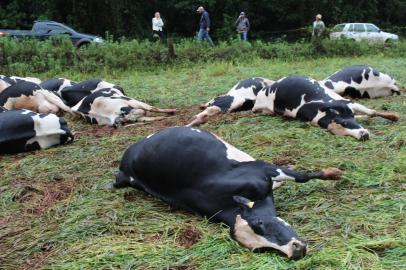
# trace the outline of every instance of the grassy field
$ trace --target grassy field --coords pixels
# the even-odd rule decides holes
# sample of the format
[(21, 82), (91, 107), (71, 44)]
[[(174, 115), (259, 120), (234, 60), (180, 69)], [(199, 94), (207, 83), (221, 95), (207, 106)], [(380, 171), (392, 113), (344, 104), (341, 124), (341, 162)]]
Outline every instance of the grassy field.
[(274, 253), (255, 254), (241, 247), (230, 238), (227, 228), (177, 209), (172, 209), (162, 202), (139, 191), (126, 189), (111, 193), (103, 187), (113, 179), (124, 150), (144, 136), (163, 127), (186, 124), (198, 110), (197, 105), (227, 91), (236, 81), (252, 76), (262, 76), (275, 79), (292, 74), (308, 75), (320, 80), (341, 67), (354, 64), (368, 64), (394, 76), (401, 85), (406, 85), (406, 58), (384, 58), (380, 55), (360, 58), (323, 59), (293, 62), (254, 60), (247, 64), (219, 62), (166, 69), (157, 68), (156, 72), (135, 71), (122, 73), (107, 70), (102, 74), (61, 73), (31, 74), (43, 79), (58, 76), (79, 80), (100, 77), (123, 86), (128, 95), (162, 107), (177, 107), (180, 113), (165, 120), (147, 125), (137, 125), (117, 130), (89, 125), (78, 119), (66, 118), (76, 133), (76, 141), (70, 145), (36, 152), (0, 157), (0, 269), (232, 269), (401, 269), (406, 267), (406, 217), (404, 208), (406, 200), (406, 96), (361, 101), (370, 107), (395, 111), (401, 115), (401, 120), (394, 124), (379, 118), (361, 120), (362, 125), (370, 130), (372, 140), (360, 142), (348, 137), (336, 137), (325, 131), (301, 122), (282, 118), (241, 113), (219, 117), (201, 127), (217, 134), (232, 144), (259, 159), (286, 165), (291, 164), (302, 170), (312, 170), (332, 166), (340, 167), (345, 172), (340, 182), (313, 181), (306, 184), (288, 183), (276, 191), (276, 204), (279, 215), (292, 224), (302, 238), (308, 241), (308, 254), (303, 260), (293, 261)]

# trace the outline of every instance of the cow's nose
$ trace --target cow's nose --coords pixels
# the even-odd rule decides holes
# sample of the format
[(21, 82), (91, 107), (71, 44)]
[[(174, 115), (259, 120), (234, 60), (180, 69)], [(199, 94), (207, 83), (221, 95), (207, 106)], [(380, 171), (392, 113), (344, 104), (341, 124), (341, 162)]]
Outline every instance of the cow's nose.
[(294, 242), (292, 245), (292, 250), (293, 252), (291, 258), (295, 259), (299, 259), (304, 257), (306, 254), (307, 249), (307, 245), (302, 243)]
[(366, 131), (363, 130), (361, 131), (360, 132), (360, 140), (363, 141), (369, 140), (369, 135), (368, 131), (364, 130)]

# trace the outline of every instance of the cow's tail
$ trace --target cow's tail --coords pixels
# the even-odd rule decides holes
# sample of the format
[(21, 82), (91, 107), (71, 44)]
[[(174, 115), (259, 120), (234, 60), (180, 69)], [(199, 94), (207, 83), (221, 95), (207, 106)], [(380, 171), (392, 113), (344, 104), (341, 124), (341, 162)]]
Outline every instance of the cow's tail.
[(56, 106), (62, 110), (71, 114), (74, 115), (74, 114), (71, 108), (64, 103), (60, 97), (59, 97), (54, 93), (50, 91), (46, 90), (40, 90), (40, 94), (41, 92), (47, 100), (49, 102)]

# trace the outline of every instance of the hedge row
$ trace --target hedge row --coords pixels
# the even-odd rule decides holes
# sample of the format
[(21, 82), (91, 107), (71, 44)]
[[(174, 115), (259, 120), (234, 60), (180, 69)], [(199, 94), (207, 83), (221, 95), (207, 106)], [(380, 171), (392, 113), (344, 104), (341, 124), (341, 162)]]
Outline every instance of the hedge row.
[(248, 61), (254, 58), (271, 59), (279, 59), (287, 61), (298, 61), (305, 59), (323, 57), (350, 57), (368, 55), (374, 56), (379, 54), (390, 57), (403, 57), (406, 50), (406, 42), (399, 42), (388, 44), (374, 44), (342, 40), (338, 41), (326, 40), (314, 43), (305, 42), (289, 43), (282, 42), (278, 43), (268, 43), (257, 41), (250, 43), (242, 43), (238, 41), (221, 42), (216, 47), (212, 48), (205, 43), (201, 44), (191, 40), (182, 40), (172, 45), (156, 42), (132, 40), (110, 41), (100, 45), (95, 44), (81, 49), (74, 48), (68, 39), (53, 39), (45, 41), (27, 40), (17, 40), (6, 38), (0, 38), (0, 74), (16, 74), (23, 76), (35, 73), (47, 72), (51, 70), (56, 73), (69, 69), (84, 72), (95, 72), (106, 70), (151, 69), (157, 66), (214, 61)]

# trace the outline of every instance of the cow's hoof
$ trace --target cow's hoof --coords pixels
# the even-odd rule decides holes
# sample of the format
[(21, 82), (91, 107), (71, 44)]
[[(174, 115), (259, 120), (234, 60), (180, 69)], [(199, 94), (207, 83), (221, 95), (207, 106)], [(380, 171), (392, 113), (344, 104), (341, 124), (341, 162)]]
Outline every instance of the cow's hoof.
[(111, 182), (105, 185), (105, 189), (109, 190), (113, 192), (116, 191), (116, 187), (115, 189), (114, 184), (115, 183)]
[(365, 141), (369, 140), (369, 133), (364, 131), (362, 131), (361, 133), (360, 131), (359, 140), (361, 141)]
[(334, 167), (330, 167), (332, 168), (329, 168), (322, 170), (323, 174), (322, 179), (329, 180), (339, 180), (341, 178), (342, 172), (340, 169)]

